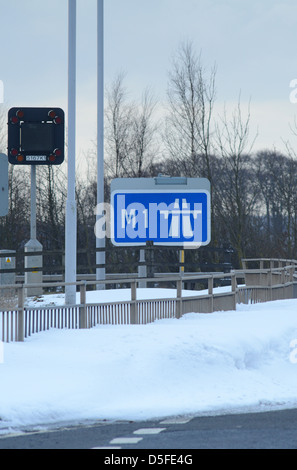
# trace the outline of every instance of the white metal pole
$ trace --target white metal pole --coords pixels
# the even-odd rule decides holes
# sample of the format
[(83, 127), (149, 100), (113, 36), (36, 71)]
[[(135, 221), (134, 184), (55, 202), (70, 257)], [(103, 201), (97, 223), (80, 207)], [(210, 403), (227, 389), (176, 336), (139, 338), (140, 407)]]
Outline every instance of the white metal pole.
[[(75, 186), (76, 178), (75, 174), (76, 156), (76, 74), (76, 0), (68, 0), (68, 92), (68, 188), (66, 206), (65, 248), (65, 283), (71, 283), (76, 282), (76, 273), (77, 267), (76, 263), (77, 249), (77, 214), (75, 194)], [(66, 286), (65, 291), (65, 302), (67, 305), (76, 304), (76, 285), (72, 286)]]
[[(97, 0), (97, 204), (101, 204), (104, 203), (104, 0)], [(105, 280), (105, 244), (106, 242), (105, 238), (100, 238), (96, 237), (96, 248), (102, 250), (96, 253), (96, 264), (103, 266), (96, 269), (96, 280)], [(103, 285), (98, 284), (97, 288), (103, 288)], [(100, 216), (97, 216), (97, 221), (98, 219)]]
[(30, 232), (30, 236), (31, 240), (36, 240), (37, 236), (36, 223), (36, 167), (35, 165), (31, 165), (31, 213)]
[[(37, 239), (36, 216), (36, 172), (37, 168), (36, 165), (31, 165), (31, 208), (30, 231), (30, 240), (26, 243), (25, 248), (25, 253), (33, 253), (25, 257), (25, 268), (43, 268), (43, 259), (42, 255), (34, 255), (33, 252), (42, 252), (43, 248), (41, 244)], [(42, 271), (33, 270), (35, 272), (29, 271), (25, 271), (25, 284), (37, 284), (42, 283), (43, 277)], [(26, 289), (26, 296), (35, 296), (42, 295), (43, 291), (42, 287), (34, 287)]]

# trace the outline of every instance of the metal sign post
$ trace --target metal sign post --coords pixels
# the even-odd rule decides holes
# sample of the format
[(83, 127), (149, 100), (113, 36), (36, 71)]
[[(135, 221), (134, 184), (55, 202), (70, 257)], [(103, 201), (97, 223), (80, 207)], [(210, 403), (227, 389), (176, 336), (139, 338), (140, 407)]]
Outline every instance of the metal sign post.
[[(76, 0), (69, 0), (68, 5), (69, 14), (68, 35), (68, 45), (69, 49), (68, 54), (68, 186), (66, 206), (65, 250), (65, 279), (66, 283), (72, 283), (76, 282), (77, 263), (77, 213), (75, 191), (76, 165), (76, 147), (75, 143), (76, 133)], [(67, 285), (65, 288), (65, 303), (68, 305), (76, 305), (76, 285)]]
[(32, 165), (31, 168), (31, 213), (30, 234), (30, 238), (32, 239), (36, 239), (37, 232), (36, 227), (36, 166)]
[[(97, 75), (98, 73), (97, 82), (97, 205), (104, 203), (104, 0), (97, 0), (97, 56), (98, 54), (97, 63)], [(106, 275), (105, 266), (105, 248), (106, 242), (105, 238), (96, 238), (96, 248), (101, 251), (96, 252), (96, 280), (104, 280)], [(98, 284), (96, 289), (104, 289), (104, 284)], [(97, 222), (98, 220), (98, 214), (97, 216)]]
[[(29, 285), (42, 283), (42, 271), (43, 261), (41, 252), (43, 248), (41, 244), (37, 241), (36, 230), (36, 166), (43, 165), (59, 165), (63, 163), (64, 159), (64, 112), (61, 108), (35, 107), (12, 107), (8, 113), (8, 159), (10, 164), (15, 165), (31, 165), (31, 210), (30, 233), (30, 240), (25, 246), (25, 253), (32, 253), (34, 254), (25, 256), (25, 268), (31, 270), (25, 272), (25, 284)], [(28, 287), (26, 296), (42, 295), (42, 287)], [(35, 257), (34, 252), (39, 252)]]
[[(37, 240), (36, 219), (36, 165), (31, 165), (31, 209), (30, 232), (30, 240), (26, 243), (25, 248), (25, 253), (42, 252), (43, 248), (42, 244)], [(25, 256), (25, 268), (29, 268), (31, 269), (38, 268), (42, 268), (43, 264), (43, 260), (42, 255), (38, 254), (38, 255)], [(36, 269), (36, 271), (25, 272), (25, 284), (29, 285), (32, 284), (38, 284), (42, 283), (42, 277), (43, 279), (42, 271)], [(43, 292), (42, 287), (28, 287), (27, 289), (26, 296), (35, 296), (42, 295)]]

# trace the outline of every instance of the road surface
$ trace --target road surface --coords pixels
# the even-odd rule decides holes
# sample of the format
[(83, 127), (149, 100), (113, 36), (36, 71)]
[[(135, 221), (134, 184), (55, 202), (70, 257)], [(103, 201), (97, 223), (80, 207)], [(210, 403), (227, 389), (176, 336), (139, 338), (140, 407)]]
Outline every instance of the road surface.
[[(162, 419), (142, 422), (136, 421), (101, 421), (41, 430), (28, 429), (12, 435), (0, 435), (0, 449), (87, 449), (100, 450), (107, 455), (120, 455), (121, 450), (133, 450), (132, 456), (144, 449), (157, 451), (145, 453), (151, 456), (150, 464), (161, 464), (162, 450), (171, 449), (169, 453), (178, 457), (178, 450), (211, 449), (297, 449), (297, 409), (268, 412), (196, 417), (180, 417), (163, 420)], [(182, 451), (182, 456), (187, 456), (190, 464), (190, 456), (195, 454)], [(159, 461), (153, 461), (154, 455), (159, 456)]]

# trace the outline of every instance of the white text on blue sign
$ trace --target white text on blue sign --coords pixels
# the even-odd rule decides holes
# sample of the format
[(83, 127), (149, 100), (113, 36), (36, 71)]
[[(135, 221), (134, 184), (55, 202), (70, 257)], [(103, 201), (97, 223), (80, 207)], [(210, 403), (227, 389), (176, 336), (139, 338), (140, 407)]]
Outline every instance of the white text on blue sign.
[(159, 244), (169, 244), (176, 245), (186, 244), (201, 245), (209, 243), (210, 238), (209, 227), (209, 194), (206, 192), (188, 192), (176, 193), (166, 192), (162, 193), (144, 192), (140, 193), (132, 192), (117, 192), (113, 197), (114, 218), (113, 235), (114, 244), (143, 244), (149, 241)]

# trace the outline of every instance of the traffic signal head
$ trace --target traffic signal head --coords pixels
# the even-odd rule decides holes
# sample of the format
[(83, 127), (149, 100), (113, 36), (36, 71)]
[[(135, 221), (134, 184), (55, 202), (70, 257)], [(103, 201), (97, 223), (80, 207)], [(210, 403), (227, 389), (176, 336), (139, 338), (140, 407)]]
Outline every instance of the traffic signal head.
[(39, 164), (48, 165), (60, 165), (64, 160), (64, 148), (65, 144), (64, 140), (65, 128), (65, 124), (64, 111), (59, 108), (11, 108), (8, 113), (8, 159), (11, 164), (20, 165), (35, 165)]

